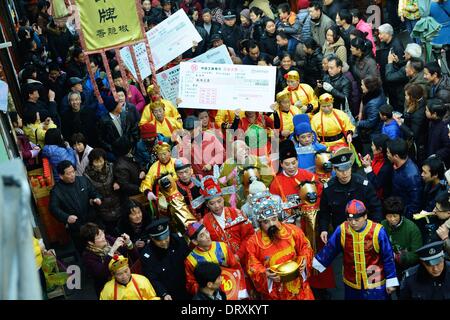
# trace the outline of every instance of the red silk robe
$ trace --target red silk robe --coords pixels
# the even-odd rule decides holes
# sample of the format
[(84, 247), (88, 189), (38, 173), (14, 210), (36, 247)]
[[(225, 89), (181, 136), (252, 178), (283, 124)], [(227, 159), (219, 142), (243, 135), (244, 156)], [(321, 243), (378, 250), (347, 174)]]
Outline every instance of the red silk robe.
[(273, 282), (271, 291), (269, 293), (269, 282), (266, 273), (266, 269), (272, 266), (292, 260), (299, 263), (306, 258), (306, 266), (305, 270), (307, 278), (311, 274), (313, 251), (308, 240), (300, 229), (294, 225), (281, 223), (281, 228), (276, 240), (272, 242), (265, 232), (259, 230), (247, 241), (247, 253), (248, 257), (247, 264), (247, 271), (257, 291), (262, 295), (262, 299), (269, 300), (314, 300), (314, 296), (309, 284), (308, 280), (304, 281), (302, 275), (289, 282), (284, 283), (280, 282)]
[[(299, 190), (297, 187), (300, 181), (319, 181), (316, 175), (306, 170), (299, 168), (296, 176), (292, 177), (288, 177), (282, 172), (277, 175), (278, 184), (275, 179), (273, 180), (269, 190), (273, 194), (288, 196), (293, 194), (297, 194)], [(313, 288), (335, 288), (335, 281), (332, 267), (330, 265), (323, 273), (319, 273), (313, 269), (309, 282)], [(317, 186), (318, 201), (313, 206), (309, 206), (305, 204), (301, 204), (301, 210), (306, 211), (316, 209), (318, 210), (320, 206), (320, 200), (323, 188), (322, 183), (318, 183)], [(317, 253), (324, 245), (324, 244), (317, 233), (315, 241), (317, 247), (316, 249)], [(301, 226), (303, 231), (307, 232), (306, 225), (304, 219), (301, 219)], [(282, 190), (280, 192), (280, 185)]]
[[(290, 177), (286, 176), (283, 172), (277, 174), (276, 178), (272, 182), (269, 189), (270, 193), (278, 195), (282, 197), (294, 194), (298, 194), (299, 188), (297, 187), (300, 182), (307, 181), (319, 181), (315, 174), (311, 173), (311, 172), (304, 169), (299, 168), (297, 173), (294, 177)], [(317, 192), (319, 199), (321, 195), (323, 187), (320, 182), (317, 186)]]
[(216, 241), (225, 242), (238, 257), (241, 262), (244, 262), (246, 257), (246, 241), (255, 233), (252, 225), (245, 215), (240, 210), (232, 208), (226, 207), (224, 208), (225, 220), (225, 229), (222, 229), (212, 213), (208, 211), (203, 218), (203, 224), (210, 234), (211, 240)]

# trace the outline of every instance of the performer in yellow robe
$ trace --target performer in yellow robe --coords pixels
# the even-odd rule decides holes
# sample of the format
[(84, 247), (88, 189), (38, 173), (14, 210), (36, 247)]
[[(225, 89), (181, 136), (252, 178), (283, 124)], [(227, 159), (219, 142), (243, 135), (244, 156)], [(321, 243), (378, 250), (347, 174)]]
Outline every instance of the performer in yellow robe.
[(165, 173), (172, 173), (174, 179), (177, 179), (174, 163), (175, 159), (171, 157), (170, 149), (170, 145), (164, 142), (160, 141), (154, 148), (156, 152), (158, 157), (158, 161), (153, 164), (150, 168), (145, 178), (141, 183), (140, 187), (140, 191), (146, 193), (146, 195), (151, 192), (156, 191), (156, 197), (157, 195), (157, 187), (155, 181)]
[(139, 125), (141, 125), (148, 122), (154, 124), (156, 127), (157, 133), (164, 135), (165, 137), (172, 138), (172, 134), (178, 129), (182, 129), (182, 122), (178, 121), (171, 117), (168, 117), (166, 113), (166, 107), (162, 101), (157, 101), (159, 102), (154, 102), (150, 103), (149, 107), (153, 116), (151, 122), (146, 114), (147, 108), (145, 109), (141, 118)]
[(312, 129), (316, 132), (319, 142), (325, 145), (332, 151), (340, 147), (348, 147), (347, 143), (351, 143), (355, 127), (351, 122), (350, 119), (345, 112), (333, 108), (334, 99), (330, 94), (326, 93), (320, 96), (319, 100), (320, 106), (320, 110), (311, 120)]
[(290, 102), (290, 96), (288, 92), (283, 91), (283, 92), (278, 93), (276, 98), (277, 102), (273, 105), (274, 113), (270, 116), (274, 121), (274, 128), (279, 130), (281, 139), (284, 139), (290, 136), (294, 131), (293, 117), (301, 112), (298, 108), (291, 105)]
[[(300, 83), (300, 77), (298, 71), (289, 71), (285, 76), (288, 86), (281, 92), (289, 94), (291, 105), (296, 107), (299, 111), (299, 113), (308, 113), (311, 118), (313, 114), (318, 108), (318, 100), (316, 95), (312, 87), (304, 83)], [(311, 104), (312, 108), (307, 106)]]
[[(158, 87), (156, 90), (152, 84), (147, 88), (147, 92), (150, 97), (152, 102), (162, 102), (165, 107), (165, 113), (167, 117), (177, 121), (181, 120), (181, 116), (176, 108), (171, 101), (161, 98)], [(141, 125), (146, 122), (154, 122), (154, 116), (150, 107), (151, 103), (144, 107), (144, 108), (139, 125)]]
[(115, 255), (111, 260), (108, 266), (113, 276), (113, 279), (106, 283), (100, 295), (100, 300), (160, 300), (149, 280), (144, 276), (136, 274), (132, 274), (128, 264), (128, 259), (122, 256)]
[[(222, 127), (222, 124), (226, 123), (228, 126), (227, 128), (231, 127), (232, 124), (235, 118), (235, 111), (233, 110), (218, 110), (218, 111), (215, 118), (215, 123), (219, 129), (220, 128), (227, 129)], [(241, 119), (245, 117), (245, 113), (244, 111), (240, 111), (239, 116), (240, 120)]]

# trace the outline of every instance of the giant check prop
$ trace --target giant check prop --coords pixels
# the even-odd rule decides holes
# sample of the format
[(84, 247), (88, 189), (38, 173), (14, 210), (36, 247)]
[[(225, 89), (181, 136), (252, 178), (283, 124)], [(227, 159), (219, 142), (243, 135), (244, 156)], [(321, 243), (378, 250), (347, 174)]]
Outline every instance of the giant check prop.
[[(179, 85), (179, 77), (180, 67), (181, 66), (177, 65), (156, 75), (157, 82), (160, 87), (161, 93), (164, 98), (171, 101), (174, 104), (176, 104), (176, 98), (178, 97)], [(190, 60), (190, 62), (212, 63), (217, 64), (233, 64), (225, 44), (218, 47), (211, 49), (204, 53)]]
[(234, 110), (238, 108), (245, 111), (268, 112), (272, 111), (269, 105), (273, 104), (275, 96), (276, 68), (271, 67), (240, 65), (228, 65), (205, 63), (182, 62), (180, 65), (180, 75), (179, 96), (182, 102), (178, 107), (185, 108)]
[(203, 40), (189, 19), (182, 8), (168, 18), (164, 20), (146, 33), (147, 38), (149, 43), (156, 71), (183, 53), (187, 50), (192, 48), (194, 41), (198, 43)]

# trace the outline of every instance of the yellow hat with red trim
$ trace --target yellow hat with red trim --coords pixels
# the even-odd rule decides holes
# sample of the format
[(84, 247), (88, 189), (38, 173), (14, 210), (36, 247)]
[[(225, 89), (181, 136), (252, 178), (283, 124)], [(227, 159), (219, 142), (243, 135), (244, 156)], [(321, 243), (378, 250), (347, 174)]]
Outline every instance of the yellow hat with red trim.
[(128, 259), (121, 255), (114, 255), (108, 265), (108, 267), (111, 273), (114, 273), (124, 268), (129, 266), (128, 263)]
[(283, 77), (287, 80), (295, 81), (299, 81), (300, 79), (299, 73), (297, 71), (293, 70), (291, 71), (290, 71)]
[(334, 103), (334, 99), (332, 95), (328, 93), (323, 93), (319, 98), (319, 102), (320, 106), (324, 106), (331, 105)]

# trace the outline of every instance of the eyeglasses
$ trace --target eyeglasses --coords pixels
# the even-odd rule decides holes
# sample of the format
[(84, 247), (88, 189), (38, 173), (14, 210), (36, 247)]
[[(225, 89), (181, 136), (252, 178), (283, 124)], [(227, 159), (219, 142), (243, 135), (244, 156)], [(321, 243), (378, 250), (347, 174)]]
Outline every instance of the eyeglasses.
[(450, 213), (450, 211), (448, 210), (436, 210), (436, 208), (431, 212), (436, 213)]

